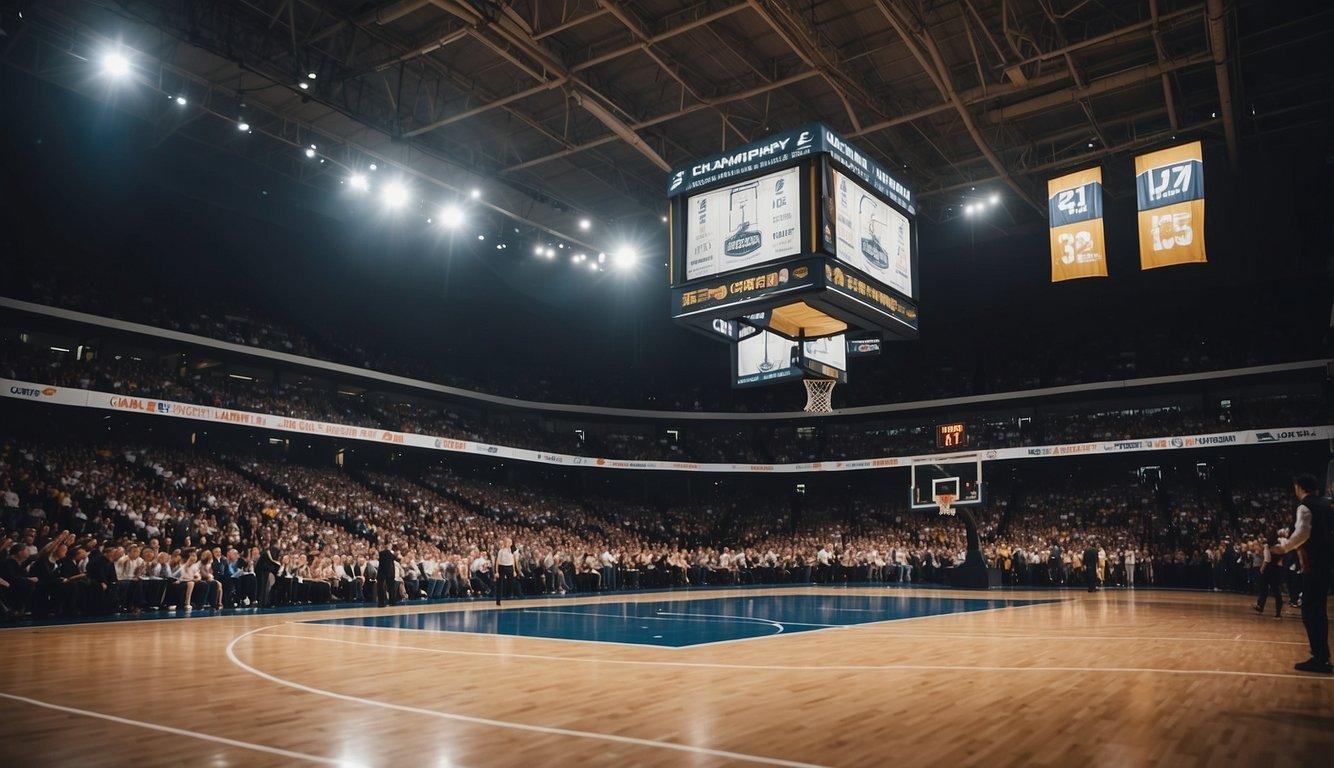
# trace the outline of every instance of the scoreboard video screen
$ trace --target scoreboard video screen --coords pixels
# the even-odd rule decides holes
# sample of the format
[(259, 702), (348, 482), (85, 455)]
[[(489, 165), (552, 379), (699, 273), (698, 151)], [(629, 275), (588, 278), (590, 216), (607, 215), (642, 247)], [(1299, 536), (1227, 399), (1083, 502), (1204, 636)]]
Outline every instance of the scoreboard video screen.
[(862, 271), (908, 297), (913, 297), (912, 250), (912, 224), (908, 217), (855, 180), (836, 168), (831, 168), (835, 223), (834, 232), (834, 254), (837, 259)]
[(684, 247), (687, 280), (707, 277), (800, 253), (799, 199), (800, 177), (798, 168), (794, 167), (688, 197), (685, 204), (686, 234)]

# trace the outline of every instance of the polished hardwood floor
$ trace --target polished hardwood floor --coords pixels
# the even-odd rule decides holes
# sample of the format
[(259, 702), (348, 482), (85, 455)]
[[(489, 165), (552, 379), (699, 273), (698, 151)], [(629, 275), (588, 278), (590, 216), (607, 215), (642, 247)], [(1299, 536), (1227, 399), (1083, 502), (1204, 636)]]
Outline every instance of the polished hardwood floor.
[[(1305, 637), (1295, 610), (1279, 621), (1253, 614), (1246, 596), (1179, 592), (992, 592), (987, 598), (1061, 598), (1060, 602), (868, 624), (691, 647), (671, 648), (310, 623), (312, 619), (433, 611), (490, 611), (486, 603), (351, 609), (316, 613), (243, 615), (0, 630), (0, 751), (7, 765), (253, 766), (314, 764), (384, 766), (1038, 765), (1327, 765), (1334, 754), (1334, 678), (1296, 673), (1291, 664), (1306, 657)], [(522, 602), (528, 608), (661, 599), (661, 594)], [(745, 595), (820, 593), (807, 589), (744, 590)], [(885, 595), (886, 589), (854, 588), (829, 593)], [(705, 600), (729, 593), (703, 590), (685, 597)], [(931, 589), (928, 596), (982, 597)]]

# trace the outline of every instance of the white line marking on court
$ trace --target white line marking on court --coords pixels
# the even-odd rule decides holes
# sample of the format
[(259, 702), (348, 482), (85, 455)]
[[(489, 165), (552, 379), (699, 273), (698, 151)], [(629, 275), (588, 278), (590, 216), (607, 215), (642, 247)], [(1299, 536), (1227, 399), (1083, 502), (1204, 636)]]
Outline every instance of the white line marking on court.
[(433, 710), (343, 694), (316, 688), (274, 676), (241, 661), (235, 653), (237, 643), (268, 627), (260, 627), (238, 635), (227, 645), (226, 654), (231, 662), (245, 671), (279, 685), (334, 699), (459, 722), (552, 735), (591, 739), (717, 757), (730, 760), (781, 766), (788, 768), (825, 768), (814, 764), (656, 740), (492, 719)]
[(658, 611), (662, 616), (715, 619), (722, 619), (745, 622), (755, 622), (769, 624), (779, 627), (781, 632), (785, 626), (802, 626), (824, 628), (840, 628), (848, 625), (838, 625), (783, 621), (779, 621), (757, 617), (751, 617), (722, 614), (707, 614), (680, 612), (672, 612)]
[(118, 723), (227, 745), (249, 750), (258, 751), (285, 757), (332, 765), (347, 765), (343, 761), (254, 743), (151, 723), (98, 712), (51, 703), (18, 695), (0, 692), (0, 697), (39, 707)]
[(1064, 671), (1081, 671), (1111, 673), (1145, 673), (1250, 676), (1308, 680), (1315, 679), (1334, 680), (1334, 678), (1313, 678), (1309, 675), (1304, 675), (1228, 670), (1181, 670), (1157, 668), (1028, 667), (892, 664), (880, 665), (767, 665), (672, 661), (585, 658), (502, 652), (453, 650), (415, 646), (386, 645), (331, 638), (275, 633), (270, 633), (262, 636), (309, 640), (367, 647), (382, 650), (388, 648), (446, 655), (492, 657), (573, 663), (676, 667), (708, 669), (809, 672), (842, 671), (864, 672), (875, 671), (1035, 671), (1057, 672)]

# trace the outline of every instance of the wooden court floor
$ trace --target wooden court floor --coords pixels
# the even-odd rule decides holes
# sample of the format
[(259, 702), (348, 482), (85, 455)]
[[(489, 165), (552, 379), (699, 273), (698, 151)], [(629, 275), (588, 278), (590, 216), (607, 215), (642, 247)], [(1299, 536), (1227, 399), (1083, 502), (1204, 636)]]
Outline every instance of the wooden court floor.
[[(1062, 598), (1060, 602), (876, 623), (682, 648), (661, 648), (494, 635), (430, 632), (313, 623), (309, 620), (428, 611), (490, 611), (491, 604), (458, 604), (7, 629), (0, 631), (0, 754), (5, 765), (274, 766), (317, 764), (356, 766), (838, 766), (1327, 765), (1334, 754), (1334, 678), (1292, 672), (1291, 664), (1306, 657), (1304, 635), (1294, 611), (1281, 621), (1254, 615), (1245, 596), (1155, 591), (1069, 592), (986, 593), (985, 597)], [(663, 599), (661, 594), (523, 602), (525, 608)], [(807, 589), (744, 590), (747, 596), (820, 593)], [(834, 590), (829, 593), (884, 595), (885, 589)], [(704, 599), (729, 593), (709, 591), (686, 596)], [(982, 596), (931, 590), (930, 596)]]

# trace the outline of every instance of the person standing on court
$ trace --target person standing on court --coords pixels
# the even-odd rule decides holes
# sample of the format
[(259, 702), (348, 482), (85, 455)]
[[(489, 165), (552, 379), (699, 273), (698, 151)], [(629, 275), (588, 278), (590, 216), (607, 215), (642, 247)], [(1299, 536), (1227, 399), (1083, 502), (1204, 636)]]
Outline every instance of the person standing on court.
[(1258, 600), (1254, 607), (1257, 613), (1263, 615), (1268, 597), (1272, 595), (1275, 603), (1275, 619), (1281, 619), (1283, 601), (1282, 596), (1283, 570), (1281, 565), (1282, 555), (1275, 554), (1274, 550), (1286, 543), (1286, 539), (1272, 532), (1266, 538), (1266, 545), (1263, 550), (1258, 589)]
[(281, 566), (282, 554), (271, 540), (267, 545), (261, 549), (254, 564), (257, 581), (257, 599), (256, 603), (259, 608), (271, 607), (271, 591), (276, 582)]
[(495, 561), (497, 572), (495, 587), (496, 604), (500, 606), (502, 595), (507, 587), (513, 590), (515, 582), (515, 557), (511, 537), (503, 537), (496, 554)]
[(1294, 666), (1299, 671), (1327, 674), (1332, 673), (1328, 629), (1327, 601), (1330, 584), (1330, 571), (1334, 564), (1334, 536), (1330, 535), (1334, 516), (1329, 498), (1321, 495), (1320, 482), (1310, 473), (1294, 477), (1294, 492), (1299, 501), (1296, 513), (1296, 521), (1291, 534), (1286, 543), (1273, 545), (1271, 553), (1281, 555), (1296, 549), (1301, 557), (1302, 569), (1302, 620), (1308, 636), (1311, 658)]
[(1084, 573), (1087, 585), (1088, 593), (1096, 592), (1099, 576), (1098, 572), (1099, 562), (1099, 549), (1097, 548), (1094, 540), (1090, 540), (1087, 545), (1083, 553), (1082, 559), (1084, 567)]
[(396, 578), (396, 567), (398, 559), (393, 546), (387, 544), (385, 549), (381, 550), (378, 557), (377, 582), (377, 607), (396, 604), (398, 600), (398, 586)]

